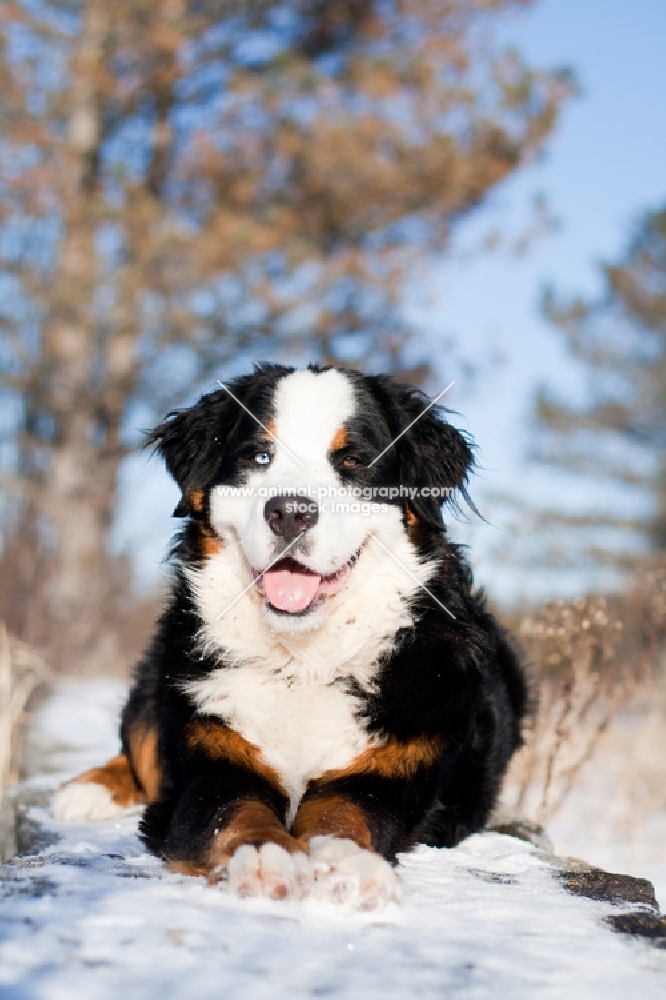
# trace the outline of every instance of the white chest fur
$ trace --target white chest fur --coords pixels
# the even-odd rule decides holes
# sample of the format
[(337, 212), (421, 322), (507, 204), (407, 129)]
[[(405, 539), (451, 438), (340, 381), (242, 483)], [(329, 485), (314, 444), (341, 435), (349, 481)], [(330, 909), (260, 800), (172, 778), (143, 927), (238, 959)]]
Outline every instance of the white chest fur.
[(371, 742), (361, 722), (357, 720), (358, 700), (345, 690), (345, 679), (352, 678), (363, 691), (373, 690), (380, 661), (394, 646), (399, 629), (413, 625), (411, 598), (436, 569), (435, 562), (422, 561), (404, 532), (398, 508), (391, 508), (377, 530), (377, 540), (369, 537), (346, 585), (333, 599), (324, 624), (308, 632), (276, 634), (262, 615), (262, 597), (254, 590), (242, 591), (242, 586), (251, 579), (235, 532), (228, 532), (223, 549), (200, 568), (189, 570), (187, 577), (202, 624), (198, 639), (200, 649), (210, 657), (219, 657), (223, 665), (186, 684), (185, 689), (200, 713), (219, 717), (260, 749), (266, 762), (276, 770), (290, 797), (292, 816), (309, 781), (330, 769), (346, 768)]
[[(358, 708), (358, 700), (347, 692), (342, 683), (329, 683), (316, 679), (303, 680), (268, 675), (263, 671), (246, 667), (221, 669), (197, 685), (197, 702), (204, 712), (218, 716), (250, 742), (260, 749), (264, 760), (277, 772), (290, 800), (290, 823), (308, 782), (330, 769), (345, 768), (359, 754), (370, 745), (370, 739), (355, 714)], [(204, 684), (207, 689), (207, 697), (202, 697)], [(189, 685), (191, 694), (195, 685)]]

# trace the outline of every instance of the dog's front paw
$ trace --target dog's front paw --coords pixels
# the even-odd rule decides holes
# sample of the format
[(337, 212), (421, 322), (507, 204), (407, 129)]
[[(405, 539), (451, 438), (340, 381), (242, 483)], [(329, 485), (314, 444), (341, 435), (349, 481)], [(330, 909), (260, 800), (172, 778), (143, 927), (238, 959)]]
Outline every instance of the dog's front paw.
[(86, 781), (80, 782), (74, 781), (61, 786), (54, 795), (52, 801), (52, 808), (55, 819), (62, 822), (81, 822), (105, 820), (113, 818), (123, 812), (124, 808), (115, 802), (110, 792), (101, 784)]
[(318, 836), (310, 839), (310, 858), (314, 873), (315, 882), (313, 894), (316, 898), (338, 904), (348, 905), (361, 910), (375, 910), (401, 897), (401, 879), (391, 865), (376, 853), (362, 849), (354, 841), (327, 836)]
[(286, 899), (303, 899), (308, 895), (313, 881), (312, 869), (308, 857), (302, 852), (290, 853), (275, 843), (267, 843), (258, 848), (250, 845), (244, 845), (237, 849), (226, 865), (226, 876), (229, 889), (238, 896), (244, 897), (261, 896), (277, 900)]

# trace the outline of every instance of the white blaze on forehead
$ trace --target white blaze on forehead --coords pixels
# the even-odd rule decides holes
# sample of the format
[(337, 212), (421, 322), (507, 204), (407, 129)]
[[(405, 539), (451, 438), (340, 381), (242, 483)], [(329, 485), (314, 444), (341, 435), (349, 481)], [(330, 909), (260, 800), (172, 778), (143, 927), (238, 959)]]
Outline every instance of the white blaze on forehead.
[(354, 413), (354, 395), (352, 383), (345, 375), (334, 369), (323, 372), (298, 371), (285, 377), (278, 385), (275, 397), (275, 431), (277, 438), (305, 464), (325, 460), (336, 432)]

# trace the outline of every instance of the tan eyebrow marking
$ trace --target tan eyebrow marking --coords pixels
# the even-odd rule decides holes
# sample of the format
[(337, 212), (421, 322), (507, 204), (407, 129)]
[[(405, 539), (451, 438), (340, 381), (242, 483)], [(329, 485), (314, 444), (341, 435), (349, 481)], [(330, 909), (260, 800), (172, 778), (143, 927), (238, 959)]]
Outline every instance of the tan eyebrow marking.
[(332, 440), (331, 439), (330, 451), (335, 452), (347, 446), (348, 440), (347, 430), (343, 427), (339, 427), (336, 431)]

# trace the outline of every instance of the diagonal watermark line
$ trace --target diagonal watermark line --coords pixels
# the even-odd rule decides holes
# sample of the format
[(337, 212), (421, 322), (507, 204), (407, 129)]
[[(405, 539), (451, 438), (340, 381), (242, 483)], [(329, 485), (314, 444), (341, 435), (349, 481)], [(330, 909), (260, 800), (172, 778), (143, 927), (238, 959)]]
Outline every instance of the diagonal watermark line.
[(239, 400), (227, 386), (218, 379), (217, 382), (245, 412), (252, 417), (255, 421), (269, 436), (273, 440), (293, 458), (301, 468), (305, 468), (304, 464), (297, 457), (284, 443), (280, 441), (272, 431), (265, 425), (259, 419), (252, 411)]
[(262, 578), (267, 571), (284, 557), (285, 553), (289, 551), (305, 534), (305, 530), (290, 542), (280, 554), (255, 578), (248, 585), (216, 618), (216, 621), (223, 617), (226, 612), (230, 610), (244, 594), (254, 586), (256, 582)]
[(374, 539), (387, 554), (415, 581), (450, 617), (456, 620), (455, 615), (416, 577), (404, 564), (401, 560), (397, 557), (370, 531), (369, 537)]
[(378, 454), (367, 467), (368, 469), (372, 467), (403, 435), (409, 431), (411, 427), (427, 413), (430, 408), (434, 406), (451, 387), (456, 383), (454, 379), (445, 389), (422, 410), (414, 420), (395, 437), (383, 451)]

